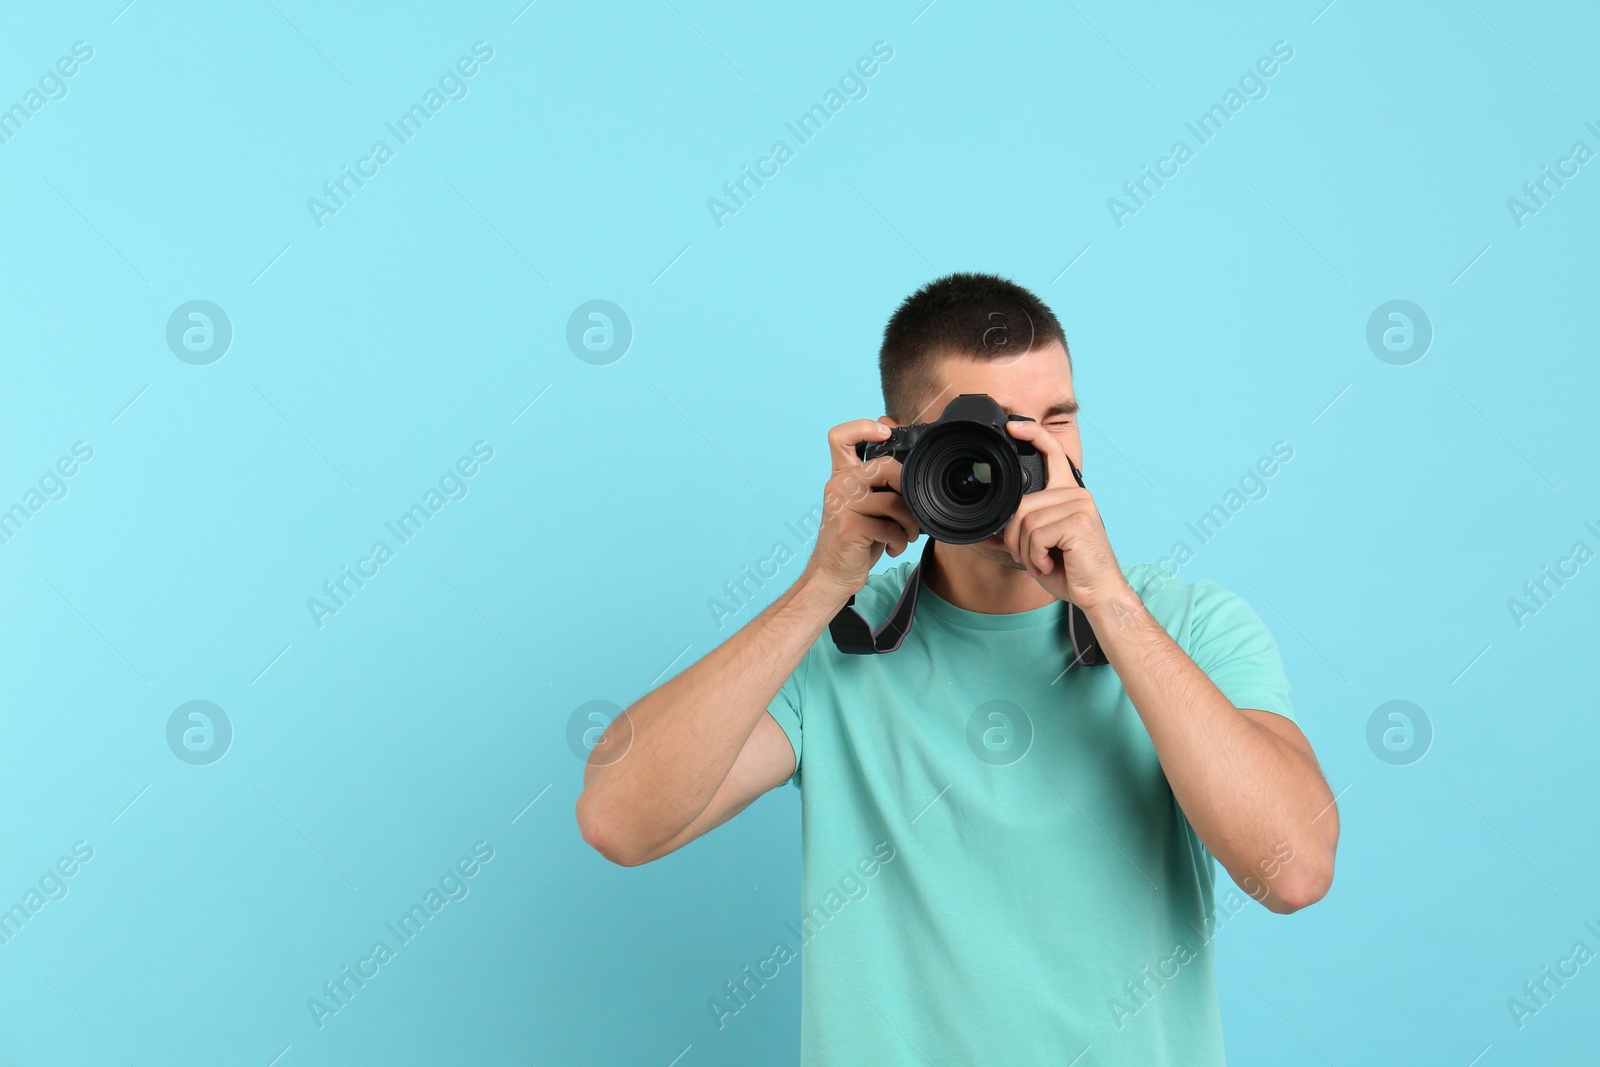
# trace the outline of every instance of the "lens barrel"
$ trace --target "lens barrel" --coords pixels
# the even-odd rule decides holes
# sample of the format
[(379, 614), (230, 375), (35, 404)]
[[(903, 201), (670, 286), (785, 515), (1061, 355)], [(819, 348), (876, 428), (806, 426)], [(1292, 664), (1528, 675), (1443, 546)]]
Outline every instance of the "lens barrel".
[(901, 480), (901, 491), (907, 505), (924, 533), (939, 541), (957, 544), (977, 543), (999, 532), (1014, 514), (1025, 489), (1025, 479), (1013, 444), (996, 430), (980, 422), (963, 420), (931, 425), (906, 458)]

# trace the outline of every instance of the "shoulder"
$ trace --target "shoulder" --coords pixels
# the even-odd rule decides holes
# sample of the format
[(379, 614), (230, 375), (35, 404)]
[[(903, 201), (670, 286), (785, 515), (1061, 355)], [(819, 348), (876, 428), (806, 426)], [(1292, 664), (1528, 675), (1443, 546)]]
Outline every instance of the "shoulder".
[(1248, 602), (1240, 595), (1209, 578), (1200, 578), (1192, 581), (1180, 579), (1169, 569), (1153, 563), (1141, 563), (1123, 568), (1129, 583), (1154, 617), (1185, 647), (1190, 639), (1241, 626), (1262, 627), (1262, 623)]
[(1149, 611), (1235, 707), (1264, 710), (1295, 721), (1292, 694), (1278, 646), (1263, 620), (1243, 597), (1210, 579), (1180, 580), (1161, 567), (1145, 564), (1124, 570)]

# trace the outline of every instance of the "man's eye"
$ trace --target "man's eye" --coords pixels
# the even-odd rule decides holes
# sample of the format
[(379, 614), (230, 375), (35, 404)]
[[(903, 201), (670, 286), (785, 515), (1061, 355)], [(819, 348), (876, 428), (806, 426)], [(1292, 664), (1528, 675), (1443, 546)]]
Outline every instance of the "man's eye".
[(1069, 428), (1072, 424), (1072, 420), (1068, 419), (1050, 421), (1045, 424), (1046, 428), (1054, 430), (1059, 429), (1064, 429)]

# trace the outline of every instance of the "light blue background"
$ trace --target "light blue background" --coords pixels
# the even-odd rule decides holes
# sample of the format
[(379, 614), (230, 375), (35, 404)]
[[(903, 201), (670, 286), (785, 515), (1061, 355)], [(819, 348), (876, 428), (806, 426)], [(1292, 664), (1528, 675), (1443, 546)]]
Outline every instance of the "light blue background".
[[(95, 855), (0, 951), (0, 1064), (728, 1064), (797, 1062), (799, 972), (789, 967), (720, 1032), (705, 1004), (799, 914), (798, 795), (781, 789), (708, 838), (643, 869), (613, 868), (581, 841), (572, 818), (583, 766), (565, 737), (584, 701), (628, 702), (724, 640), (706, 604), (818, 500), (829, 424), (880, 413), (874, 358), (882, 322), (907, 292), (950, 269), (998, 270), (1039, 291), (1067, 327), (1086, 419), (1087, 475), (1123, 561), (1156, 560), (1278, 440), (1295, 456), (1182, 572), (1240, 591), (1274, 630), (1344, 822), (1337, 881), (1323, 903), (1287, 919), (1253, 908), (1217, 938), (1227, 1044), (1234, 1063), (1571, 1063), (1600, 1039), (1600, 963), (1589, 965), (1519, 1031), (1505, 1003), (1600, 923), (1595, 659), (1600, 564), (1590, 564), (1519, 630), (1505, 602), (1600, 524), (1594, 417), (1600, 163), (1591, 163), (1520, 229), (1505, 202), (1600, 123), (1593, 8), (1480, 0), (1384, 6), (1363, 0), (1160, 10), (1113, 5), (833, 4), (760, 11), (694, 0), (583, 7), (565, 0), (332, 10), (298, 0), (212, 5), (112, 0), (9, 9), (0, 30), (0, 107), (16, 102), (79, 39), (94, 57), (0, 149), (1, 507), (10, 507), (80, 439), (95, 455), (0, 551), (4, 606), (0, 906), (18, 899), (77, 840)], [(469, 887), (320, 1031), (305, 1006), (478, 840), (496, 850)], [(305, 604), (481, 439), (495, 457), (337, 616), (316, 627)], [(320, 230), (305, 204), (480, 39), (495, 56)], [(705, 205), (879, 40), (895, 57), (720, 230)], [(1278, 42), (1295, 51), (1256, 99), (1119, 230), (1106, 206)], [(1425, 359), (1394, 367), (1367, 348), (1367, 317), (1391, 298), (1419, 303), (1436, 331)], [(193, 698), (220, 704), (236, 732), (225, 759), (191, 767), (166, 746), (168, 715)], [(567, 348), (567, 316), (591, 298), (624, 307), (636, 335), (621, 361), (596, 367)], [(1391, 767), (1367, 746), (1367, 718), (1389, 699), (1414, 700), (1436, 731), (1423, 760)], [(220, 362), (190, 366), (166, 346), (168, 315), (193, 298), (224, 307), (235, 337)]]

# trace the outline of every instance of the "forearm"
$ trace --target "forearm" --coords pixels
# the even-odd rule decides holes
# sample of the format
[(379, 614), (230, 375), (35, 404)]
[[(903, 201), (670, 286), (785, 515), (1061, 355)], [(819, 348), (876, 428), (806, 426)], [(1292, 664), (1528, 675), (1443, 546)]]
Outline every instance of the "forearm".
[(1175, 797), (1200, 839), (1237, 882), (1273, 911), (1291, 911), (1321, 896), (1331, 878), (1338, 814), (1328, 812), (1333, 800), (1312, 756), (1234, 706), (1166, 632), (1130, 589), (1085, 613), (1146, 728)]
[(683, 831), (710, 804), (774, 696), (846, 597), (805, 576), (733, 636), (674, 678), (638, 700), (612, 723), (585, 767), (585, 787), (579, 802), (580, 823), (599, 828), (617, 853), (650, 853)]

